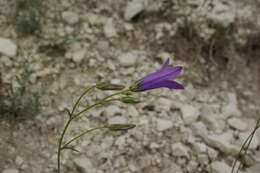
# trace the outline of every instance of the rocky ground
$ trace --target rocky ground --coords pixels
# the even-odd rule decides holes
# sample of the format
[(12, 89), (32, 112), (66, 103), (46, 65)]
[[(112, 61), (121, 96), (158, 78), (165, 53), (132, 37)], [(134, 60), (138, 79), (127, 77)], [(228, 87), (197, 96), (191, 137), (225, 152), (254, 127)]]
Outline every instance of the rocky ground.
[[(77, 141), (75, 145), (80, 152), (65, 151), (62, 159), (62, 172), (103, 173), (194, 173), (202, 172), (217, 173), (231, 172), (231, 167), (244, 141), (252, 131), (260, 114), (260, 48), (260, 16), (258, 12), (260, 8), (260, 0), (188, 0), (184, 2), (176, 0), (134, 0), (130, 1), (118, 0), (97, 1), (71, 0), (46, 0), (42, 5), (43, 10), (39, 14), (40, 30), (25, 34), (17, 29), (18, 16), (17, 0), (0, 0), (0, 95), (6, 95), (9, 86), (15, 87), (19, 86), (14, 76), (23, 74), (26, 69), (31, 71), (27, 86), (30, 91), (40, 91), (42, 112), (38, 116), (21, 121), (2, 115), (0, 129), (0, 172), (5, 173), (49, 173), (56, 172), (57, 140), (67, 118), (64, 108), (70, 108), (82, 91), (87, 87), (101, 81), (130, 85), (135, 80), (159, 68), (166, 59), (170, 57), (176, 65), (182, 65), (184, 70), (178, 81), (186, 86), (184, 91), (172, 91), (161, 89), (136, 94), (143, 102), (130, 106), (118, 102), (94, 109), (83, 117), (73, 123), (66, 137), (68, 140), (83, 130), (109, 123), (135, 123), (137, 127), (126, 132), (97, 131)], [(240, 160), (244, 173), (257, 173), (260, 168), (260, 132), (258, 131), (250, 146), (247, 156)], [(80, 108), (110, 93), (95, 91), (88, 96)]]

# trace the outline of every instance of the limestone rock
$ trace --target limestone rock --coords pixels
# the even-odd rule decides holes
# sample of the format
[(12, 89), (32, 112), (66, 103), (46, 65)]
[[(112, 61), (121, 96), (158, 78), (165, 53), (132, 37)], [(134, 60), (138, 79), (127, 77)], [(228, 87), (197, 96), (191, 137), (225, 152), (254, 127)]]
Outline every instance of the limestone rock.
[(200, 113), (197, 107), (190, 105), (183, 105), (185, 106), (181, 106), (182, 116), (185, 124), (190, 124), (196, 122), (198, 118)]
[(134, 1), (129, 1), (127, 4), (126, 8), (125, 9), (124, 16), (125, 20), (129, 21), (130, 20), (140, 13), (144, 10), (144, 5), (142, 0), (132, 0)]
[(16, 56), (17, 52), (17, 46), (14, 42), (9, 39), (5, 38), (0, 38), (0, 54), (6, 55), (7, 56), (12, 57)]
[(231, 172), (231, 167), (224, 162), (216, 161), (211, 164), (213, 172), (216, 173), (226, 173)]
[(227, 123), (228, 121), (228, 123), (231, 127), (241, 131), (245, 131), (246, 130), (248, 126), (246, 122), (242, 121), (241, 119), (235, 118), (232, 118), (228, 119)]
[(135, 65), (137, 60), (138, 56), (137, 52), (134, 51), (132, 52), (125, 53), (119, 56), (118, 59), (121, 65), (125, 67), (131, 66)]
[(93, 166), (90, 160), (86, 158), (82, 157), (74, 159), (74, 163), (79, 170), (83, 173), (88, 173), (93, 172), (90, 170), (93, 170)]
[(16, 169), (12, 168), (7, 168), (9, 169), (5, 169), (1, 172), (4, 173), (18, 173), (20, 172)]
[(107, 38), (109, 38), (116, 37), (117, 35), (117, 34), (113, 21), (111, 17), (110, 19), (109, 19), (105, 22), (104, 26), (103, 30), (104, 28), (104, 33)]
[(157, 119), (157, 130), (160, 131), (164, 131), (173, 127), (173, 122), (169, 120), (159, 119)]
[(183, 156), (188, 158), (189, 156), (189, 148), (187, 148), (184, 144), (180, 143), (176, 143), (172, 145), (172, 154), (175, 156)]
[(65, 22), (71, 25), (73, 25), (79, 22), (79, 15), (77, 13), (69, 11), (66, 11), (62, 13), (62, 17)]

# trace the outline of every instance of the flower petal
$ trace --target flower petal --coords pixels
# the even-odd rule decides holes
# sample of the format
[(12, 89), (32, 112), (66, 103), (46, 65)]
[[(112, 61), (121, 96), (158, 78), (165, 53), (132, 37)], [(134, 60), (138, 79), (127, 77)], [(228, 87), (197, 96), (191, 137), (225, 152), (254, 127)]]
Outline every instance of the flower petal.
[(140, 91), (144, 91), (158, 88), (162, 88), (177, 89), (184, 89), (184, 86), (177, 82), (169, 80), (164, 80), (166, 81), (161, 81), (157, 83), (153, 83), (153, 84), (147, 86), (143, 86), (143, 89)]
[(177, 75), (181, 73), (182, 69), (182, 67), (180, 66), (176, 66), (174, 67), (169, 67), (166, 69), (162, 71), (163, 70), (160, 70), (156, 72), (150, 74), (141, 79), (141, 82), (137, 85), (142, 86), (149, 85), (154, 83), (158, 83), (160, 81), (169, 80), (174, 79)]

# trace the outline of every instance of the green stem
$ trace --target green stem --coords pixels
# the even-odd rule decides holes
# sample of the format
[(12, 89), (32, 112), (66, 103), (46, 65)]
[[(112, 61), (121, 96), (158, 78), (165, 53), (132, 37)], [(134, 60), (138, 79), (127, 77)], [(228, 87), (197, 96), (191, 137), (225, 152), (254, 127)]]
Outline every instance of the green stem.
[(107, 103), (107, 99), (112, 97), (118, 95), (122, 94), (127, 93), (130, 91), (128, 90), (123, 90), (125, 91), (121, 91), (110, 95), (105, 97), (102, 99), (98, 101), (94, 104), (87, 107), (73, 116), (72, 119), (74, 119), (78, 117), (83, 113), (94, 107), (98, 105), (103, 105), (101, 104)]
[[(73, 115), (80, 101), (83, 97), (85, 95), (92, 89), (95, 87), (89, 87), (91, 88), (87, 88), (78, 99), (73, 107), (73, 108), (70, 114), (70, 118), (69, 119), (65, 125), (65, 126), (62, 132), (60, 139), (59, 138), (58, 151), (57, 161), (58, 163), (58, 173), (60, 173), (60, 161), (62, 148), (63, 148), (73, 141), (86, 134), (94, 130), (101, 129), (101, 127), (88, 130), (78, 136), (74, 138), (68, 142), (62, 147), (62, 145), (63, 139), (68, 128), (72, 120), (78, 117), (83, 113), (96, 106), (99, 105), (106, 103), (110, 101), (116, 100), (118, 99), (114, 99), (106, 100), (114, 96), (122, 94), (125, 94), (129, 92), (129, 90), (121, 91), (110, 95), (105, 97), (102, 99), (98, 101), (94, 104), (87, 107), (81, 111), (74, 115)], [(104, 126), (103, 128), (105, 128)]]
[(58, 169), (58, 173), (60, 173), (60, 164), (61, 152), (61, 148), (63, 140), (64, 137), (67, 130), (69, 126), (69, 125), (73, 119), (72, 118), (73, 114), (77, 107), (80, 101), (83, 97), (85, 95), (91, 90), (94, 89), (94, 86), (87, 88), (81, 95), (76, 102), (73, 107), (72, 111), (70, 112), (68, 112), (70, 118), (69, 119), (65, 125), (65, 126), (62, 132), (61, 136), (59, 140), (58, 148), (57, 159)]
[(72, 142), (85, 135), (93, 131), (103, 129), (108, 127), (102, 126), (104, 127), (98, 127), (90, 129), (85, 131), (79, 135), (71, 139), (71, 140), (64, 144), (62, 148), (61, 149), (61, 150), (65, 148)]
[(73, 115), (80, 101), (83, 97), (85, 95), (91, 90), (95, 88), (95, 86), (93, 86), (88, 88), (87, 88), (78, 99), (74, 105), (72, 110), (71, 115)]
[(67, 130), (70, 123), (72, 119), (70, 118), (67, 122), (62, 132), (61, 136), (59, 140), (58, 151), (57, 157), (58, 169), (58, 173), (60, 173), (60, 164), (61, 150), (62, 143), (65, 133)]

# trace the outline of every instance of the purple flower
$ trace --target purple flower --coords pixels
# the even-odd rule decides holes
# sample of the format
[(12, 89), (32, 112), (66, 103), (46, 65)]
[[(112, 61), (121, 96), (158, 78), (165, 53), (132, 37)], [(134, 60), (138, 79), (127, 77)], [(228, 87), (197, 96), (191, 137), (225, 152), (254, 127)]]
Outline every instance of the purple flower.
[(164, 64), (161, 69), (146, 76), (135, 82), (135, 84), (130, 87), (130, 90), (133, 91), (144, 91), (159, 88), (179, 89), (184, 89), (184, 86), (172, 80), (174, 79), (181, 73), (182, 69), (182, 67), (180, 66), (173, 66), (169, 65), (170, 61), (169, 58)]

